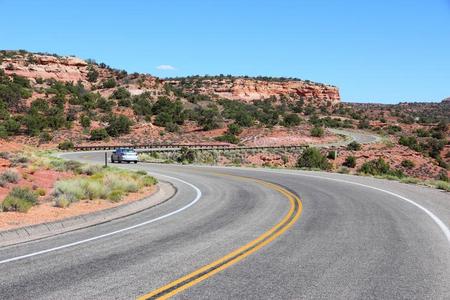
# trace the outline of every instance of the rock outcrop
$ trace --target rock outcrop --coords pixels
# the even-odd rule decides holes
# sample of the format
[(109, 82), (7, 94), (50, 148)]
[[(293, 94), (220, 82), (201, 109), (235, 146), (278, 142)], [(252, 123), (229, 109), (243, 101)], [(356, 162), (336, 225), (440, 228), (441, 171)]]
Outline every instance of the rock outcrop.
[[(307, 81), (297, 80), (261, 80), (249, 78), (232, 78), (230, 79), (197, 79), (195, 84), (191, 87), (185, 88), (185, 91), (192, 93), (197, 93), (209, 95), (215, 95), (221, 98), (250, 102), (254, 100), (269, 98), (273, 96), (279, 98), (284, 95), (288, 97), (297, 99), (302, 98), (306, 100), (317, 101), (317, 102), (328, 101), (334, 104), (339, 103), (340, 99), (339, 91), (337, 87)], [(183, 80), (171, 80), (167, 82), (178, 87), (183, 87)]]

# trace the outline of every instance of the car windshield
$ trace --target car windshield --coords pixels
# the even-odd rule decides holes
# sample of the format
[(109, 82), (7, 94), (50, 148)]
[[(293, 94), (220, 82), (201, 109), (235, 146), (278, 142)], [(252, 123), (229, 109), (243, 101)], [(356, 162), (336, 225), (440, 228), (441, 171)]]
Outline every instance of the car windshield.
[(122, 149), (122, 152), (125, 153), (134, 153), (136, 152), (132, 149)]

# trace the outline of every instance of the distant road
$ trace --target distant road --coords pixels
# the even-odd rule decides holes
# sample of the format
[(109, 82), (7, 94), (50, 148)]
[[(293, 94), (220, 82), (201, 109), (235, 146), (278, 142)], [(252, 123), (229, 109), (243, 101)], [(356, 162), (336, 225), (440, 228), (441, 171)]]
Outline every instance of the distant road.
[(316, 144), (312, 146), (319, 147), (339, 147), (347, 145), (353, 141), (355, 141), (361, 144), (368, 144), (378, 142), (381, 140), (381, 136), (368, 132), (352, 130), (348, 130), (331, 128), (326, 128), (330, 132), (339, 135), (343, 135), (347, 138), (341, 141), (329, 143)]
[[(183, 299), (450, 299), (450, 194), (438, 190), (364, 177), (305, 171), (142, 164), (134, 165), (123, 164), (118, 166), (131, 169), (148, 171), (163, 180), (171, 181), (179, 191), (174, 198), (156, 207), (122, 219), (45, 239), (0, 249), (0, 294), (2, 299), (130, 299), (151, 293)], [(64, 154), (66, 158), (92, 162), (103, 162), (103, 153)], [(30, 256), (14, 261), (4, 261), (24, 255)]]

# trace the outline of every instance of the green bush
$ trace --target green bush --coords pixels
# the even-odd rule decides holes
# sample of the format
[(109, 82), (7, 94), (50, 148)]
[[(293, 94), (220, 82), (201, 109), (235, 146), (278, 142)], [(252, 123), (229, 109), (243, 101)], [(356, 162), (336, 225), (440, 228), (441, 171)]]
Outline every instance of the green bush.
[(354, 168), (356, 165), (356, 158), (353, 156), (348, 156), (345, 161), (344, 160), (343, 166), (345, 166), (349, 168)]
[(152, 186), (158, 183), (157, 179), (151, 176), (147, 175), (144, 176), (140, 178), (142, 185), (148, 187), (148, 186)]
[(90, 139), (96, 141), (100, 140), (104, 140), (108, 138), (109, 136), (107, 130), (104, 128), (98, 128), (100, 129), (95, 129), (91, 130), (90, 135)]
[(60, 196), (54, 199), (54, 206), (61, 208), (66, 208), (70, 205), (71, 201), (65, 196), (64, 195), (60, 195)]
[(406, 160), (402, 160), (401, 165), (401, 166), (405, 168), (410, 169), (414, 168), (415, 166), (414, 162), (410, 161), (412, 160), (404, 159)]
[(283, 125), (286, 127), (298, 126), (301, 122), (301, 120), (299, 116), (296, 114), (292, 113), (287, 115), (284, 117)]
[(121, 201), (124, 195), (124, 193), (123, 191), (119, 189), (114, 189), (116, 190), (113, 190), (109, 193), (108, 198), (111, 202), (117, 202)]
[(125, 88), (124, 87), (120, 87), (116, 89), (111, 96), (111, 98), (118, 99), (126, 99), (131, 97), (131, 95), (129, 91)]
[(223, 135), (218, 137), (215, 137), (215, 140), (219, 141), (224, 142), (235, 144), (238, 144), (240, 141), (240, 139), (234, 135), (232, 134), (227, 133)]
[(1, 179), (6, 182), (11, 183), (18, 183), (19, 179), (20, 181), (20, 176), (18, 172), (14, 170), (5, 170), (0, 176)]
[(80, 123), (83, 128), (89, 128), (91, 125), (91, 121), (90, 117), (86, 115), (82, 115), (80, 119)]
[(97, 70), (91, 65), (89, 65), (88, 70), (88, 72), (87, 77), (89, 82), (96, 82), (98, 78), (99, 74)]
[(28, 188), (14, 187), (3, 201), (2, 206), (3, 211), (10, 211), (27, 212), (31, 207), (37, 203), (37, 195), (33, 191)]
[(103, 88), (114, 88), (117, 84), (116, 80), (114, 78), (111, 78), (107, 79), (107, 80), (103, 82)]
[(298, 159), (297, 163), (297, 167), (304, 168), (316, 168), (324, 170), (328, 170), (331, 168), (331, 164), (328, 161), (325, 156), (323, 156), (317, 148), (307, 148)]
[(324, 136), (324, 129), (321, 127), (316, 126), (312, 128), (310, 132), (311, 136), (316, 137), (320, 137)]
[(130, 127), (133, 123), (129, 118), (123, 115), (119, 115), (119, 116), (114, 115), (110, 118), (108, 127), (106, 128), (106, 132), (111, 136), (115, 137), (120, 135), (122, 134), (126, 134), (130, 132)]
[(347, 148), (347, 150), (353, 151), (357, 151), (361, 150), (361, 144), (357, 143), (359, 142), (353, 141), (352, 142), (348, 144), (346, 148)]
[(231, 123), (233, 124), (229, 124), (228, 127), (227, 133), (233, 135), (239, 135), (242, 131), (241, 127), (237, 124)]
[(359, 170), (359, 172), (366, 174), (375, 175), (381, 175), (388, 174), (390, 170), (390, 166), (383, 158), (379, 158), (379, 159), (372, 160), (364, 163)]
[(63, 142), (62, 142), (58, 144), (58, 148), (61, 150), (70, 150), (74, 148), (74, 145), (72, 141), (65, 141)]

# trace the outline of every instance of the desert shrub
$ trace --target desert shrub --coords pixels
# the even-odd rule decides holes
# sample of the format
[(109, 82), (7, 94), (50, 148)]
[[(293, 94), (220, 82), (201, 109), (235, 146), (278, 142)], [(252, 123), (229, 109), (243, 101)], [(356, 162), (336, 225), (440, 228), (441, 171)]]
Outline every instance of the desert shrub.
[(301, 123), (301, 119), (300, 118), (297, 114), (292, 113), (287, 115), (284, 118), (283, 125), (287, 127), (297, 126)]
[(414, 162), (410, 161), (412, 160), (404, 159), (406, 160), (402, 160), (401, 165), (403, 167), (409, 169), (414, 168), (415, 166)]
[(140, 96), (133, 97), (133, 109), (136, 115), (151, 115), (152, 113), (152, 105), (148, 98), (144, 95), (140, 95)]
[(37, 196), (33, 191), (28, 188), (14, 187), (9, 193), (2, 203), (2, 211), (10, 211), (27, 212), (31, 207), (37, 203)]
[(87, 180), (82, 181), (82, 188), (84, 189), (85, 193), (85, 197), (89, 199), (89, 200), (98, 199), (106, 199), (108, 196), (108, 190), (103, 183), (98, 180), (91, 180), (87, 179)]
[(19, 133), (21, 124), (15, 120), (11, 118), (8, 118), (3, 124), (9, 136), (10, 135), (14, 135), (18, 133)]
[(345, 166), (349, 168), (354, 168), (356, 165), (356, 158), (353, 156), (348, 156), (345, 160), (343, 164), (343, 166)]
[(444, 181), (439, 181), (435, 182), (435, 187), (439, 189), (444, 190), (448, 192), (450, 192), (450, 184), (448, 182)]
[(118, 106), (125, 107), (131, 107), (132, 105), (131, 100), (128, 98), (123, 98), (118, 100)]
[(99, 74), (97, 70), (91, 65), (89, 65), (88, 70), (88, 72), (87, 77), (89, 82), (96, 82), (98, 78)]
[(116, 80), (114, 78), (111, 78), (107, 79), (107, 80), (103, 82), (103, 88), (114, 88), (117, 84)]
[(327, 158), (333, 160), (335, 160), (337, 157), (337, 151), (333, 150), (331, 152), (330, 150), (327, 154)]
[(74, 145), (72, 141), (64, 141), (58, 144), (58, 148), (61, 150), (70, 150), (74, 148)]
[(177, 160), (180, 162), (185, 162), (192, 163), (195, 161), (196, 157), (196, 153), (194, 150), (184, 147), (182, 147), (180, 153), (180, 155)]
[(240, 141), (240, 139), (236, 136), (232, 134), (227, 133), (221, 136), (215, 137), (215, 140), (223, 142), (225, 142), (234, 144), (238, 144)]
[(79, 170), (80, 170), (80, 173), (83, 174), (90, 176), (91, 176), (100, 172), (103, 170), (102, 166), (98, 165), (91, 165), (87, 164), (89, 165), (82, 165)]
[(9, 152), (1, 151), (0, 154), (0, 158), (5, 159), (9, 159), (11, 155), (10, 154)]
[(125, 88), (124, 87), (120, 87), (116, 89), (111, 96), (111, 98), (118, 99), (126, 99), (131, 97), (131, 95), (129, 91)]
[(158, 183), (157, 179), (151, 176), (147, 175), (140, 177), (140, 180), (143, 186), (152, 186)]
[(124, 193), (123, 191), (119, 189), (114, 189), (116, 190), (112, 190), (108, 195), (108, 199), (112, 202), (117, 202), (121, 201), (124, 195)]
[(107, 130), (104, 128), (97, 128), (99, 129), (95, 129), (91, 130), (90, 135), (90, 139), (96, 141), (100, 140), (104, 140), (108, 138), (109, 136)]
[(75, 202), (86, 198), (86, 194), (85, 187), (83, 184), (83, 179), (77, 178), (66, 180), (56, 182), (54, 189), (53, 194), (56, 198), (63, 196), (71, 202)]
[(38, 196), (45, 196), (46, 194), (46, 190), (42, 188), (37, 188), (35, 192)]
[(443, 170), (438, 174), (437, 179), (437, 180), (442, 181), (448, 182), (449, 180), (449, 176), (448, 178), (447, 171), (445, 170)]
[(375, 175), (381, 175), (388, 174), (390, 170), (390, 166), (383, 158), (379, 158), (379, 159), (372, 160), (364, 163), (359, 170), (359, 172), (366, 174)]
[(430, 133), (426, 130), (422, 128), (420, 128), (416, 130), (416, 135), (419, 137), (429, 137)]
[(12, 183), (16, 183), (20, 180), (20, 176), (18, 172), (14, 170), (5, 170), (0, 176), (0, 178), (4, 180), (5, 182)]
[(399, 144), (405, 146), (406, 146), (415, 151), (421, 151), (422, 149), (418, 143), (416, 138), (413, 136), (401, 136), (399, 140)]
[(61, 208), (66, 208), (70, 205), (71, 201), (65, 196), (63, 195), (61, 195), (54, 199), (54, 206)]
[(321, 127), (316, 126), (312, 128), (310, 132), (311, 136), (316, 137), (320, 137), (324, 136), (324, 129)]
[(359, 142), (353, 141), (352, 142), (348, 144), (346, 148), (348, 149), (346, 150), (357, 151), (361, 150), (361, 144), (357, 143)]
[(104, 185), (108, 187), (110, 190), (119, 189), (125, 192), (137, 192), (139, 189), (139, 185), (137, 181), (131, 178), (128, 178), (124, 176), (121, 176), (121, 174), (111, 173), (107, 173), (104, 177), (103, 181)]
[(388, 133), (390, 134), (394, 134), (398, 132), (401, 132), (402, 130), (403, 129), (399, 126), (395, 125), (391, 125), (386, 128)]
[(237, 124), (233, 123), (228, 125), (228, 131), (227, 129), (228, 134), (234, 135), (238, 135), (242, 132), (242, 128)]
[(327, 170), (331, 168), (331, 164), (328, 161), (325, 156), (323, 156), (317, 148), (307, 148), (301, 155), (298, 159), (297, 163), (297, 167), (304, 168), (319, 168), (317, 169)]
[(203, 109), (198, 112), (197, 123), (201, 126), (202, 126), (205, 131), (214, 129), (219, 128), (219, 123), (221, 119), (218, 110), (214, 109)]
[(0, 138), (5, 139), (8, 137), (8, 132), (4, 125), (0, 125)]
[(130, 127), (133, 123), (132, 122), (129, 118), (123, 115), (119, 115), (119, 116), (114, 115), (110, 118), (108, 127), (106, 128), (106, 132), (111, 136), (115, 137), (120, 135), (122, 134), (126, 134), (130, 132)]
[(80, 119), (80, 123), (83, 128), (89, 128), (91, 125), (91, 121), (90, 117), (86, 115), (82, 115)]
[(39, 138), (40, 142), (50, 142), (52, 139), (52, 137), (49, 132), (45, 131), (40, 133)]

